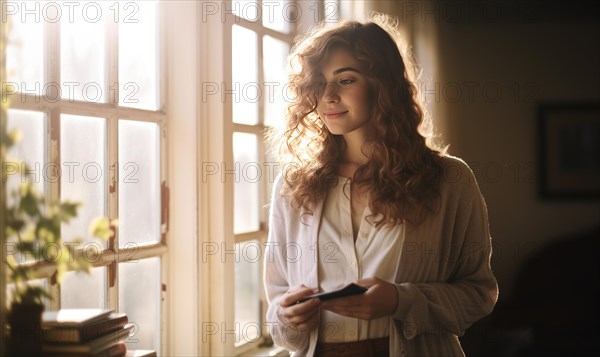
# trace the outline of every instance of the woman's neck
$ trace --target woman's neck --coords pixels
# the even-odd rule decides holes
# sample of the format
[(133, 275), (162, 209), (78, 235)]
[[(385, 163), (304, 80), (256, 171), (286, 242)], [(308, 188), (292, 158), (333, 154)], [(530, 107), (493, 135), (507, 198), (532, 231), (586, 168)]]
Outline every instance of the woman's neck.
[(361, 135), (351, 135), (354, 134), (360, 134), (358, 133), (351, 133), (344, 135), (345, 148), (339, 163), (339, 174), (346, 177), (353, 177), (356, 170), (362, 165), (366, 164), (369, 160), (369, 158), (364, 150), (363, 145), (365, 141)]
[(352, 132), (344, 135), (345, 147), (342, 157), (341, 163), (352, 164), (359, 166), (364, 164), (369, 161), (368, 153), (365, 152), (363, 146), (365, 142), (364, 137), (361, 132)]

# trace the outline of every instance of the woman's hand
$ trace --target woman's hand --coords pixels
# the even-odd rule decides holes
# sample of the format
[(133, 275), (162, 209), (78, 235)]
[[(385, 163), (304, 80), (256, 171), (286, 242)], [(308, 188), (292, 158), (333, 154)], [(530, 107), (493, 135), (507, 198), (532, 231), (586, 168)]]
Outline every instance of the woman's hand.
[(304, 297), (311, 295), (319, 291), (315, 289), (308, 288), (302, 284), (289, 289), (279, 302), (279, 309), (278, 313), (285, 322), (288, 325), (301, 332), (308, 331), (315, 327), (319, 320), (320, 312), (320, 300), (316, 298), (297, 304), (297, 301)]
[(321, 305), (322, 308), (347, 317), (351, 317), (365, 320), (369, 320), (392, 315), (396, 310), (398, 303), (398, 293), (394, 284), (388, 282), (377, 278), (368, 278), (357, 281), (357, 285), (369, 288), (364, 294), (355, 295), (324, 301)]

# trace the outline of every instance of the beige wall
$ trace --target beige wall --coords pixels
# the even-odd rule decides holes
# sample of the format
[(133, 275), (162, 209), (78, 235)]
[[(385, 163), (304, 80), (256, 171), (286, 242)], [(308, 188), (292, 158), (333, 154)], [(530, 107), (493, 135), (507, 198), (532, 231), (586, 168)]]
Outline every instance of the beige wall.
[[(543, 101), (600, 101), (600, 45), (592, 39), (600, 32), (600, 24), (588, 21), (566, 24), (553, 19), (546, 14), (537, 14), (535, 9), (527, 9), (526, 19), (499, 17), (500, 21), (494, 23), (482, 17), (469, 17), (465, 11), (458, 18), (459, 24), (449, 22), (450, 12), (457, 9), (445, 9), (439, 4), (424, 15), (422, 2), (400, 2), (376, 1), (370, 3), (370, 8), (399, 16), (403, 27), (411, 32), (419, 62), (423, 65), (431, 111), (451, 154), (458, 156), (471, 164), (487, 202), (495, 251), (493, 266), (501, 288), (501, 297), (505, 299), (511, 295), (515, 276), (522, 263), (547, 242), (600, 224), (600, 202), (565, 201), (551, 202), (540, 200), (537, 194), (537, 136), (536, 105)], [(438, 11), (438, 19), (430, 11)]]

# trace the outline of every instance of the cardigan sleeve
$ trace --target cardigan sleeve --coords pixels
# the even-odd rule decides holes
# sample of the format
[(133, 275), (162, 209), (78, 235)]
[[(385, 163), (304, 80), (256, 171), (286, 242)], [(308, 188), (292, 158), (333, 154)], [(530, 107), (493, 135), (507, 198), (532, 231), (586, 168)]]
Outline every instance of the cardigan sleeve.
[(490, 267), (491, 249), (491, 240), (488, 223), (487, 208), (471, 170), (467, 168), (469, 179), (460, 186), (461, 192), (458, 196), (453, 231), (444, 233), (451, 235), (451, 243), (460, 246), (456, 262), (449, 279), (445, 281), (418, 283), (402, 283), (396, 284), (399, 302), (393, 317), (400, 324), (405, 338), (409, 340), (422, 333), (452, 334), (462, 336), (465, 330), (475, 322), (492, 312), (498, 296), (498, 285)]
[(279, 302), (284, 294), (289, 290), (289, 285), (286, 260), (283, 254), (282, 248), (286, 246), (285, 211), (283, 207), (286, 203), (280, 192), (282, 179), (279, 175), (274, 186), (270, 211), (268, 242), (265, 251), (264, 264), (264, 281), (268, 302), (268, 307), (266, 317), (274, 343), (279, 346), (283, 347), (292, 352), (304, 349), (309, 343), (309, 333), (298, 331), (291, 326), (287, 325), (284, 319), (279, 313)]

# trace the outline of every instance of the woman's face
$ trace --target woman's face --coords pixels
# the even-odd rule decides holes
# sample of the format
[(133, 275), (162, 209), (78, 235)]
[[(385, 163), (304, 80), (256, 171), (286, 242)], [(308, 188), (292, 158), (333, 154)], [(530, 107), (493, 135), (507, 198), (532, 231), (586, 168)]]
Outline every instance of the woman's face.
[(366, 123), (370, 122), (372, 105), (369, 86), (360, 64), (354, 57), (351, 52), (345, 49), (339, 48), (332, 51), (324, 61), (321, 72), (324, 78), (323, 88), (318, 93), (317, 113), (330, 132), (335, 135), (345, 135), (359, 131), (364, 131)]

